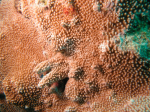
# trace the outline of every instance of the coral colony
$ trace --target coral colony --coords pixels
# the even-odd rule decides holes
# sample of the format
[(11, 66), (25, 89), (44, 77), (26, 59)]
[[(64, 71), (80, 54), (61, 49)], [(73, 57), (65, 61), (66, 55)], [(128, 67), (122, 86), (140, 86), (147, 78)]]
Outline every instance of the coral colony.
[(146, 112), (150, 111), (150, 29), (150, 2), (146, 0), (2, 0), (0, 3), (0, 74), (0, 97), (0, 112), (26, 112), (30, 111), (45, 112), (134, 112)]

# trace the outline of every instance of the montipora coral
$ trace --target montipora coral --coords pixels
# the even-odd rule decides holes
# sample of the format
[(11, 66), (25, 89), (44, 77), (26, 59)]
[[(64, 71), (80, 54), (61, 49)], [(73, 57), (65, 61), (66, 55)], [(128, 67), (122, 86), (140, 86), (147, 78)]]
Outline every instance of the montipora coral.
[(150, 111), (150, 61), (143, 58), (136, 52), (133, 50), (123, 50), (117, 45), (119, 42), (119, 36), (125, 35), (131, 25), (135, 15), (141, 13), (150, 13), (150, 3), (146, 0), (2, 0), (0, 3), (0, 73), (1, 76), (0, 81), (0, 94), (6, 97), (5, 100), (1, 98), (1, 104), (0, 108), (2, 112), (13, 110), (17, 112), (30, 110), (34, 111), (49, 112), (124, 112), (137, 112)]

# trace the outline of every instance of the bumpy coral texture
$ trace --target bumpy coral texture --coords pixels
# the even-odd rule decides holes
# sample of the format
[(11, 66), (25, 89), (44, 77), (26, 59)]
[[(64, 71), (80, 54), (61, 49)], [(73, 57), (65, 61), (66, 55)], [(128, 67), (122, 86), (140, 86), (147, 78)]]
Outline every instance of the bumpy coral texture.
[[(134, 0), (130, 1), (124, 0), (116, 1), (118, 0), (34, 0), (6, 0), (1, 2), (0, 10), (1, 14), (0, 19), (0, 24), (1, 28), (0, 35), (0, 48), (1, 52), (0, 63), (2, 69), (0, 73), (2, 77), (1, 79), (3, 90), (6, 96), (6, 102), (22, 108), (29, 109), (33, 109), (36, 111), (51, 112), (68, 112), (101, 111), (105, 112), (112, 111), (127, 111), (138, 107), (138, 110), (150, 110), (149, 106), (150, 102), (149, 98), (150, 90), (149, 91), (150, 83), (150, 62), (146, 61), (133, 51), (123, 51), (118, 47), (115, 44), (112, 39), (118, 39), (118, 35), (123, 35), (129, 26), (130, 20), (134, 18), (134, 14), (138, 8), (142, 8), (147, 11), (149, 4), (140, 7), (140, 4), (146, 4), (141, 0), (138, 1)], [(136, 106), (141, 103), (144, 106)], [(147, 99), (140, 102), (139, 100), (141, 99)], [(139, 4), (139, 6), (137, 8), (135, 4)]]

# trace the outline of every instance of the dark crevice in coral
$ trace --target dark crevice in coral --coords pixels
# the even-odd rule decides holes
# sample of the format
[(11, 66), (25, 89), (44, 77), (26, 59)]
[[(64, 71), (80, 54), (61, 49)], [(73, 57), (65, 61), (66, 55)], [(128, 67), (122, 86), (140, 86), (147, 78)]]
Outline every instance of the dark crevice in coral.
[(61, 93), (63, 93), (65, 89), (66, 84), (69, 79), (68, 77), (62, 80), (58, 81), (58, 91)]
[(34, 110), (33, 108), (30, 108), (26, 109), (26, 112), (37, 112), (35, 111)]
[(0, 93), (0, 100), (6, 99), (5, 98), (5, 94), (4, 93)]
[(84, 74), (84, 72), (83, 68), (77, 68), (75, 72), (75, 77), (74, 75), (75, 80), (79, 80), (79, 79), (83, 78)]
[(17, 12), (20, 12), (18, 13), (22, 14), (21, 9), (21, 0), (15, 0), (14, 3), (14, 7), (16, 8)]
[(67, 56), (71, 56), (73, 53), (75, 49), (75, 41), (72, 39), (67, 39), (64, 43), (63, 45), (58, 48), (57, 52), (61, 52), (63, 55)]
[(87, 98), (82, 97), (84, 98), (80, 98), (76, 100), (78, 101), (74, 101), (77, 103), (81, 105), (85, 103), (86, 102), (85, 99)]

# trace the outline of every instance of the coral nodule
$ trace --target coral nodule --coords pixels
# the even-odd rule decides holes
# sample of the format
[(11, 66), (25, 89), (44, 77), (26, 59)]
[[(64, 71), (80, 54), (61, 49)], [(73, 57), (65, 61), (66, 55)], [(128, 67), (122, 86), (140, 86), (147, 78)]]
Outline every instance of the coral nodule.
[[(121, 40), (120, 36), (125, 36), (127, 31), (131, 30), (134, 19), (137, 15), (144, 13), (148, 16), (150, 12), (150, 3), (145, 0), (2, 0), (0, 3), (0, 67), (0, 93), (6, 97), (0, 100), (0, 111), (4, 112), (12, 110), (18, 111), (29, 111), (27, 110), (46, 112), (98, 112), (124, 112), (136, 110), (137, 111), (150, 111), (150, 61), (142, 57), (134, 49), (123, 49), (120, 44)], [(148, 41), (149, 37), (146, 37)]]

